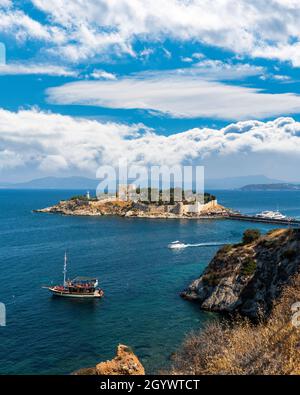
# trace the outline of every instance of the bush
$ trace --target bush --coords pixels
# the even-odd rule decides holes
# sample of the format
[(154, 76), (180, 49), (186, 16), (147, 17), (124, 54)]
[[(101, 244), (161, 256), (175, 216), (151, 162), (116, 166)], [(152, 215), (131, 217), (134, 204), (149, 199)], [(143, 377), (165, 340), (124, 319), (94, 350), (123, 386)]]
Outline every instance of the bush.
[(211, 201), (216, 200), (216, 196), (206, 192), (204, 194), (204, 202), (205, 204), (210, 202)]
[(243, 234), (243, 238), (242, 240), (243, 244), (247, 244), (251, 243), (259, 238), (261, 235), (260, 231), (257, 229), (247, 229)]
[(233, 247), (233, 245), (231, 244), (225, 244), (224, 246), (220, 248), (219, 252), (222, 253), (228, 253)]
[(73, 201), (73, 200), (88, 201), (88, 198), (84, 195), (75, 195), (77, 196), (72, 196), (69, 200)]
[(218, 276), (216, 274), (211, 273), (203, 275), (202, 280), (204, 285), (212, 287), (214, 287), (218, 285), (220, 280)]
[(294, 375), (299, 374), (300, 358), (299, 346), (300, 338), (300, 332), (298, 328), (291, 324), (291, 305), (300, 299), (300, 277), (298, 274), (291, 286), (285, 287), (282, 295), (276, 304), (268, 320), (260, 320), (256, 325), (237, 316), (233, 322), (227, 322), (214, 320), (205, 325), (200, 331), (190, 333), (186, 338), (184, 343), (173, 358), (171, 367), (167, 373), (174, 375), (259, 375)]
[(285, 251), (282, 254), (282, 258), (287, 258), (285, 259), (291, 260), (295, 258), (296, 256), (296, 250), (292, 249), (289, 249)]
[(248, 276), (254, 274), (255, 270), (256, 272), (257, 265), (256, 261), (252, 258), (247, 258), (244, 262), (241, 271), (242, 274)]

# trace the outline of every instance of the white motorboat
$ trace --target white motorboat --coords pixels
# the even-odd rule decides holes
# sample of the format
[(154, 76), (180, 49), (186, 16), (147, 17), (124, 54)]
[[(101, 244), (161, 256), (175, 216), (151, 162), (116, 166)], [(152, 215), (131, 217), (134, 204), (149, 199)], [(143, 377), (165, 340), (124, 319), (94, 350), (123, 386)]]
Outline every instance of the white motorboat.
[(179, 241), (175, 241), (171, 243), (168, 246), (168, 248), (173, 249), (179, 249), (187, 247), (185, 246), (187, 245)]

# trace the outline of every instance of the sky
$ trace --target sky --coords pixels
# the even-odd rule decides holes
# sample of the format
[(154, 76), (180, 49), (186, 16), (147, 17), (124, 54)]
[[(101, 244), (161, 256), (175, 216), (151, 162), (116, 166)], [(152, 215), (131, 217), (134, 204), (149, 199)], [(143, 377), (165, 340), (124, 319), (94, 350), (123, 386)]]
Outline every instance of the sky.
[(162, 165), (192, 164), (204, 165), (207, 179), (258, 174), (285, 181), (299, 181), (300, 145), (300, 2), (296, 0), (159, 0), (26, 0), (20, 1), (0, 0), (0, 181), (17, 182), (39, 177), (80, 175), (95, 177), (98, 166), (115, 164), (120, 157), (126, 157), (131, 164)]

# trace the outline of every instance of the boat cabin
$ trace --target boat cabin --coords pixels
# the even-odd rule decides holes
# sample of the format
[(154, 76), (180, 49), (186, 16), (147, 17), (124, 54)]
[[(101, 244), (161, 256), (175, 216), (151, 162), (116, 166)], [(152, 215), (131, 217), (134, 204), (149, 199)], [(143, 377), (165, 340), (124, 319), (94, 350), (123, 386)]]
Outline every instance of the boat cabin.
[(66, 288), (68, 288), (69, 292), (86, 293), (93, 293), (98, 285), (98, 281), (96, 278), (86, 277), (77, 277), (72, 280), (70, 280), (66, 281)]

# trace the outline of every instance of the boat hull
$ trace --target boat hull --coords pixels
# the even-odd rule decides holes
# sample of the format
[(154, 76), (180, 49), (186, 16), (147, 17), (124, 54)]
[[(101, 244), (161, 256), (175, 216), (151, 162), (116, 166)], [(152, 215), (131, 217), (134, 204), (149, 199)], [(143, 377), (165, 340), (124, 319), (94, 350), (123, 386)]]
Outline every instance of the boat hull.
[(61, 297), (76, 298), (90, 298), (88, 299), (95, 298), (102, 298), (104, 295), (103, 291), (96, 291), (93, 293), (74, 293), (70, 292), (62, 291), (52, 288), (48, 288), (51, 293), (55, 296)]

